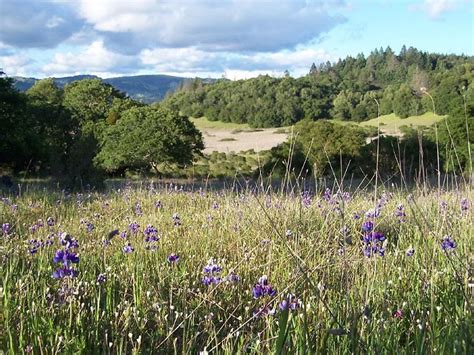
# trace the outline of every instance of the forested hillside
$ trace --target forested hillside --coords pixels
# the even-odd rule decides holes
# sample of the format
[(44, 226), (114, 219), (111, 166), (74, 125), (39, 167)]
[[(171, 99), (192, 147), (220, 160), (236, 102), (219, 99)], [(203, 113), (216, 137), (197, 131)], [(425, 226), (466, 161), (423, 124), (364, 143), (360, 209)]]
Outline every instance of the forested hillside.
[[(118, 77), (103, 79), (93, 75), (77, 75), (67, 77), (53, 78), (56, 85), (61, 88), (70, 83), (81, 80), (88, 79), (99, 79), (105, 83), (111, 85), (116, 89), (124, 93), (132, 99), (145, 103), (152, 103), (162, 100), (168, 94), (173, 92), (185, 83), (193, 79), (166, 75), (149, 75), (127, 76)], [(26, 91), (32, 87), (39, 79), (34, 78), (14, 77), (14, 87), (21, 91)], [(205, 79), (205, 82), (212, 82), (212, 79)]]
[(248, 123), (254, 127), (274, 127), (290, 125), (304, 118), (313, 120), (333, 118), (345, 120), (363, 121), (385, 114), (394, 113), (402, 118), (434, 110), (438, 114), (443, 115), (464, 112), (465, 103), (470, 116), (474, 111), (474, 57), (459, 55), (447, 55), (423, 52), (411, 47), (407, 49), (404, 46), (398, 55), (389, 48), (374, 50), (367, 58), (361, 53), (355, 58), (349, 56), (334, 63), (327, 62), (318, 66), (313, 64), (306, 76), (294, 79), (287, 73), (281, 78), (265, 76), (245, 80), (233, 81), (222, 79), (212, 84), (207, 84), (197, 79), (193, 83), (189, 83), (165, 101), (178, 108), (186, 115), (196, 117), (206, 116), (209, 120), (219, 120), (238, 123)]

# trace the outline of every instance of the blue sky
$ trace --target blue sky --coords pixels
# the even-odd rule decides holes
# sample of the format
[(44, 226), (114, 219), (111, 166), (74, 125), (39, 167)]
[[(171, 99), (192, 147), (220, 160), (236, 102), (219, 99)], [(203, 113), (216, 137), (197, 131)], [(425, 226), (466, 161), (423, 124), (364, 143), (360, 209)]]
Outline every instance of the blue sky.
[(230, 79), (246, 78), (265, 73), (279, 77), (287, 69), (294, 76), (305, 75), (312, 64), (336, 60), (347, 55), (368, 54), (374, 49), (389, 46), (397, 53), (403, 44), (425, 51), (474, 55), (474, 0), (381, 0), (377, 1), (365, 0), (175, 0), (0, 0), (0, 67), (9, 75), (44, 77), (80, 74), (95, 74), (103, 77), (144, 74), (167, 74), (185, 76), (218, 77), (225, 76)]

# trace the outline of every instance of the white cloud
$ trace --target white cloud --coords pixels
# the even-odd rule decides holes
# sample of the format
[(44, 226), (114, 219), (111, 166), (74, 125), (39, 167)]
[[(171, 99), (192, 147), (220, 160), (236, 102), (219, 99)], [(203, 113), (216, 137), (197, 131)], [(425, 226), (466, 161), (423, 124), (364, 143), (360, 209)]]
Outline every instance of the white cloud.
[(27, 66), (32, 62), (26, 55), (22, 54), (15, 54), (13, 55), (0, 56), (0, 67), (4, 71), (10, 76), (25, 76), (28, 72)]
[(333, 61), (337, 59), (323, 50), (311, 48), (297, 48), (293, 50), (283, 50), (275, 52), (262, 52), (241, 54), (228, 52), (207, 52), (191, 47), (174, 49), (166, 48), (148, 49), (141, 52), (140, 57), (141, 61), (144, 65), (149, 66), (157, 73), (182, 73), (195, 73), (190, 76), (208, 76), (211, 72), (215, 78), (224, 75), (230, 79), (237, 79), (253, 77), (263, 74), (278, 76), (282, 75), (285, 70), (289, 70), (294, 77), (306, 74), (313, 62), (318, 63), (328, 61)]
[(416, 7), (420, 8), (428, 14), (428, 16), (434, 19), (437, 19), (447, 12), (454, 10), (461, 1), (457, 0), (425, 0), (422, 5)]
[(134, 57), (115, 53), (105, 48), (104, 44), (102, 40), (96, 40), (79, 53), (66, 52), (68, 53), (56, 53), (52, 62), (47, 64), (42, 67), (42, 71), (47, 75), (53, 76), (56, 75), (69, 75), (89, 73), (96, 73), (104, 76), (108, 73), (113, 72), (119, 68), (123, 71), (134, 65), (136, 61)]
[(45, 26), (48, 28), (53, 28), (57, 27), (66, 21), (62, 18), (58, 16), (54, 15), (46, 22)]
[(205, 50), (213, 50), (228, 51), (232, 50), (271, 51), (292, 47), (313, 40), (345, 20), (342, 16), (334, 14), (343, 6), (343, 0), (335, 0), (327, 2), (315, 0), (290, 0), (268, 1), (234, 0), (194, 0), (172, 1), (139, 0), (131, 1), (103, 0), (97, 1), (79, 0), (79, 13), (86, 22), (105, 35), (110, 35), (111, 40), (119, 34), (134, 36), (147, 47), (173, 47), (177, 48), (194, 47)]

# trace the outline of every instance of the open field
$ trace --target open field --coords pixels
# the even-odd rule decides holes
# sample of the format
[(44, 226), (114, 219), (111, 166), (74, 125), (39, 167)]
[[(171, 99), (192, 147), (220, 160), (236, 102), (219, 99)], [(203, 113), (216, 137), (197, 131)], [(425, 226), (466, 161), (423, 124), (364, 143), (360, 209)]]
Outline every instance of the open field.
[(380, 192), (373, 203), (373, 192), (334, 193), (330, 190), (289, 194), (188, 192), (171, 187), (164, 190), (127, 188), (106, 194), (25, 193), (20, 197), (3, 197), (0, 203), (1, 315), (0, 348), (11, 353), (195, 353), (206, 351), (217, 353), (377, 353), (472, 353), (472, 229), (472, 190), (459, 190), (448, 193)]
[[(426, 112), (425, 114), (418, 116), (411, 116), (404, 119), (398, 117), (394, 114), (386, 115), (380, 117), (380, 123), (382, 132), (386, 134), (395, 135), (400, 135), (400, 127), (405, 126), (412, 127), (414, 128), (424, 126), (428, 127), (440, 122), (446, 117), (444, 116), (435, 115), (431, 112)], [(378, 123), (378, 119), (376, 118), (361, 123), (360, 126), (370, 126), (377, 127)]]
[(205, 118), (194, 118), (190, 120), (202, 131), (205, 145), (204, 153), (210, 153), (214, 151), (229, 153), (233, 151), (237, 153), (243, 151), (252, 150), (258, 151), (267, 150), (285, 141), (288, 134), (278, 132), (279, 128), (255, 129), (250, 128), (247, 124), (241, 124), (229, 123), (218, 121), (210, 121)]
[(389, 135), (400, 136), (402, 133), (400, 128), (404, 126), (415, 128), (424, 126), (428, 127), (433, 125), (433, 124), (441, 122), (446, 116), (435, 115), (431, 112), (427, 112), (422, 115), (418, 116), (411, 116), (403, 119), (399, 117), (394, 114), (384, 115), (379, 118), (375, 118), (370, 120), (359, 123), (352, 121), (348, 121), (334, 120), (332, 121), (341, 124), (346, 125), (350, 124), (359, 125), (363, 127), (377, 127), (380, 119), (380, 128), (382, 133)]
[[(205, 118), (192, 118), (191, 121), (202, 131), (205, 143), (205, 153), (210, 153), (214, 151), (229, 153), (230, 152), (238, 152), (253, 149), (256, 151), (267, 150), (285, 141), (288, 135), (288, 127), (278, 128), (252, 129), (246, 124), (229, 123), (218, 121), (210, 121)], [(443, 120), (446, 116), (439, 116), (427, 111), (424, 115), (410, 117), (402, 119), (393, 114), (388, 115), (384, 115), (379, 118), (382, 133), (388, 135), (400, 136), (402, 133), (400, 128), (406, 126), (414, 128), (424, 126), (428, 127)], [(344, 125), (349, 124), (359, 125), (363, 127), (377, 127), (379, 119), (375, 118), (364, 122), (359, 123), (351, 121), (330, 120), (333, 122)]]

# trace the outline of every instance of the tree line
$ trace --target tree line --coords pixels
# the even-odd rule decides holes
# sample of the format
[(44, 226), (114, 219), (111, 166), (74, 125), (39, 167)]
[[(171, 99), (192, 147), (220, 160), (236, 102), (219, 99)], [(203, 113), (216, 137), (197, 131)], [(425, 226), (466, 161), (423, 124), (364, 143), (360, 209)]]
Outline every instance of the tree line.
[(390, 47), (377, 49), (371, 52), (367, 58), (362, 53), (355, 57), (349, 56), (334, 63), (327, 62), (317, 66), (313, 64), (308, 74), (299, 78), (292, 78), (287, 71), (281, 79), (263, 75), (252, 79), (232, 81), (223, 78), (207, 85), (199, 79), (183, 84), (181, 88), (165, 100), (168, 104), (177, 108), (186, 115), (194, 117), (206, 116), (209, 120), (219, 120), (227, 122), (246, 123), (253, 127), (274, 127), (291, 125), (303, 119), (313, 120), (334, 118), (344, 120), (362, 121), (386, 114), (394, 113), (403, 118), (434, 110), (436, 114), (445, 115), (462, 113), (465, 105), (471, 117), (474, 113), (474, 57), (462, 55), (448, 55), (423, 52), (411, 47), (407, 49), (405, 45), (397, 56)]
[(20, 171), (51, 176), (71, 187), (81, 187), (87, 183), (99, 185), (107, 173), (119, 174), (128, 169), (154, 169), (158, 171), (162, 164), (186, 164), (192, 161), (193, 155), (203, 149), (202, 135), (188, 119), (170, 108), (160, 105), (145, 105), (131, 99), (111, 86), (97, 79), (88, 79), (74, 82), (67, 85), (62, 89), (55, 85), (53, 79), (40, 80), (25, 93), (18, 92), (13, 85), (13, 80), (2, 73), (0, 79), (0, 169), (16, 173)]

